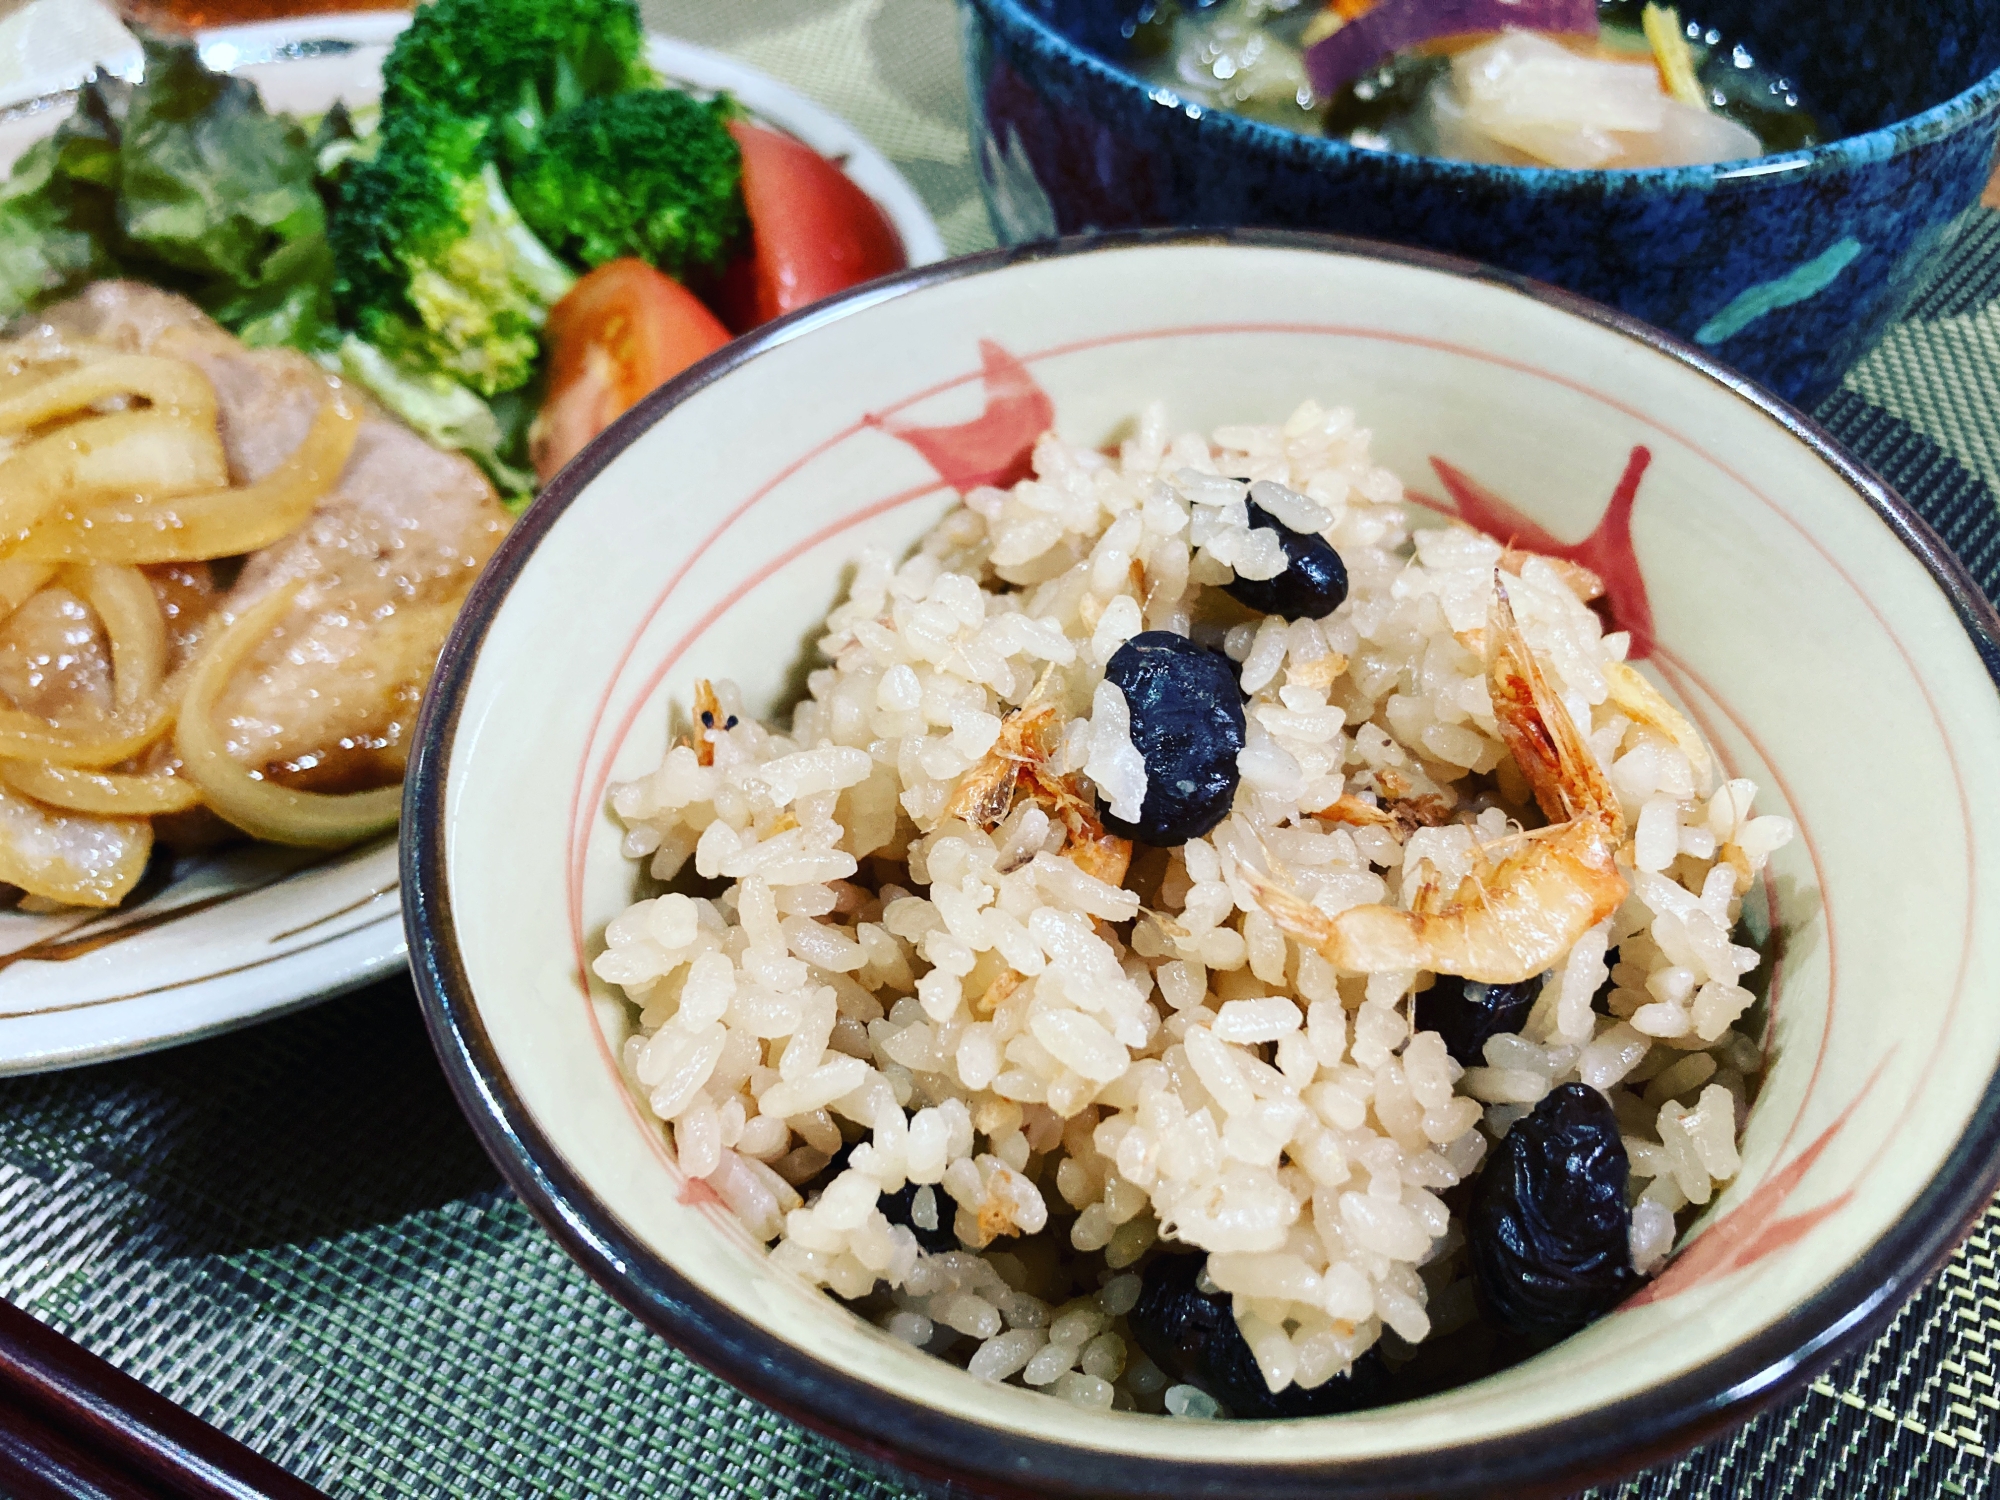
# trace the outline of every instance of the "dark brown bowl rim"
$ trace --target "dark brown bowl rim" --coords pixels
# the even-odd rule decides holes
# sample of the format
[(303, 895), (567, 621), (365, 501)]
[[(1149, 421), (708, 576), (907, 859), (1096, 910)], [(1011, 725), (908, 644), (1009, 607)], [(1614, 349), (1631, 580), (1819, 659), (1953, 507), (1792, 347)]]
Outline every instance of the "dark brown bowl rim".
[(405, 922), (414, 975), (430, 1036), (461, 1106), (508, 1182), (563, 1247), (619, 1301), (683, 1352), (776, 1410), (876, 1457), (987, 1491), (1013, 1495), (1228, 1500), (1557, 1494), (1673, 1456), (1792, 1391), (1884, 1323), (1948, 1256), (2000, 1187), (2000, 1071), (1991, 1079), (1958, 1142), (1915, 1200), (1858, 1261), (1779, 1320), (1696, 1370), (1592, 1412), (1504, 1437), (1393, 1456), (1254, 1465), (1155, 1458), (1021, 1436), (894, 1395), (769, 1333), (689, 1281), (640, 1242), (568, 1167), (511, 1087), (487, 1034), (458, 949), (446, 876), (445, 780), (464, 692), (483, 639), (533, 549), (595, 476), (668, 410), (772, 348), (836, 319), (918, 290), (1027, 262), (1153, 246), (1228, 245), (1303, 250), (1386, 261), (1499, 286), (1623, 335), (1706, 376), (1781, 425), (1838, 474), (1915, 555), (1947, 598), (2000, 692), (2000, 621), (1958, 559), (1919, 515), (1809, 418), (1678, 339), (1575, 295), (1450, 256), (1328, 234), (1247, 229), (1136, 231), (1017, 246), (921, 267), (855, 289), (740, 338), (645, 398), (558, 475), (504, 540), (475, 585), (446, 644), (420, 716), (405, 792), (402, 867)]

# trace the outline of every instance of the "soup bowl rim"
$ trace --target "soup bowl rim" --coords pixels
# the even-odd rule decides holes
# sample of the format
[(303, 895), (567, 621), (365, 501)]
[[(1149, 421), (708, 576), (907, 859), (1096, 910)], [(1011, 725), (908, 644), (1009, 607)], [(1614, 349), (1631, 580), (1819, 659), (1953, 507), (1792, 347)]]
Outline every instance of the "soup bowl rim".
[(1534, 195), (1565, 196), (1702, 190), (1779, 180), (1792, 183), (1878, 163), (1952, 136), (2000, 112), (2000, 68), (1944, 100), (1880, 126), (1805, 148), (1718, 163), (1671, 166), (1584, 169), (1471, 162), (1405, 152), (1369, 150), (1335, 138), (1306, 135), (1236, 113), (1187, 103), (1168, 87), (1148, 83), (1065, 35), (1021, 0), (963, 0), (967, 6), (1027, 27), (1040, 46), (1064, 53), (1084, 75), (1161, 107), (1187, 112), (1190, 122), (1239, 142), (1259, 156), (1280, 156), (1321, 165), (1330, 159), (1348, 166), (1372, 166), (1387, 175), (1462, 184), (1497, 179), (1511, 190)]

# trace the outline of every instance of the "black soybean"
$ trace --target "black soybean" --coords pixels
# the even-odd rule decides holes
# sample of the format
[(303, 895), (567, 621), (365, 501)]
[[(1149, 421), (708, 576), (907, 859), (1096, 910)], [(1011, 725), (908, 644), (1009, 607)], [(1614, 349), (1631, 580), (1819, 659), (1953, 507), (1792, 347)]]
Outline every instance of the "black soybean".
[(1485, 984), (1439, 973), (1432, 987), (1414, 997), (1414, 1030), (1439, 1032), (1451, 1057), (1464, 1067), (1483, 1066), (1485, 1042), (1494, 1035), (1519, 1032), (1527, 1021), (1541, 989), (1545, 975), (1512, 984)]
[(1288, 562), (1284, 571), (1263, 581), (1238, 578), (1224, 586), (1225, 591), (1248, 608), (1290, 619), (1325, 618), (1346, 599), (1349, 585), (1345, 565), (1336, 550), (1319, 535), (1295, 532), (1253, 501), (1247, 501), (1250, 528), (1274, 531)]
[(1137, 822), (1128, 822), (1103, 809), (1104, 825), (1119, 835), (1160, 847), (1180, 845), (1213, 829), (1229, 812), (1239, 780), (1237, 758), (1246, 744), (1246, 721), (1237, 668), (1227, 657), (1171, 632), (1147, 631), (1128, 639), (1109, 659), (1104, 677), (1122, 691), (1130, 713), (1132, 743), (1144, 760), (1148, 787)]
[(1388, 1371), (1372, 1347), (1357, 1359), (1348, 1375), (1334, 1378), (1309, 1391), (1295, 1386), (1271, 1393), (1239, 1328), (1227, 1294), (1201, 1292), (1195, 1283), (1206, 1258), (1197, 1254), (1161, 1253), (1144, 1270), (1140, 1297), (1128, 1317), (1128, 1327), (1149, 1358), (1172, 1378), (1198, 1385), (1225, 1404), (1237, 1418), (1288, 1418), (1335, 1414), (1383, 1404), (1389, 1399)]
[(1479, 1301), (1490, 1322), (1537, 1345), (1555, 1342), (1600, 1317), (1642, 1284), (1631, 1263), (1629, 1237), (1631, 1218), (1626, 1196), (1629, 1165), (1613, 1108), (1600, 1092), (1578, 1082), (1552, 1090), (1495, 1148), (1474, 1183), (1466, 1225), (1471, 1266)]

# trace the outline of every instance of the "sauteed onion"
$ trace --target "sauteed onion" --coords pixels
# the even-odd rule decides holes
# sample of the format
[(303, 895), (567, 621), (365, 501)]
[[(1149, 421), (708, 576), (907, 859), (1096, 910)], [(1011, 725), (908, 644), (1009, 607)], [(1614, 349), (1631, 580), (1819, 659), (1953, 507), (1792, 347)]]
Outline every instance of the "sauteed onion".
[[(394, 825), (401, 792), (394, 786), (340, 796), (291, 790), (232, 757), (214, 710), (233, 673), (277, 628), (299, 585), (275, 589), (233, 619), (197, 617), (184, 591), (176, 605), (161, 569), (256, 553), (303, 527), (349, 461), (360, 417), (332, 381), (302, 443), (261, 479), (232, 486), (213, 384), (188, 360), (99, 349), (0, 343), (0, 632), (9, 642), (21, 611), (59, 622), (75, 647), (34, 657), (36, 670), (0, 686), (0, 880), (46, 902), (114, 906), (136, 885), (151, 854), (154, 818), (208, 809), (253, 836), (300, 844), (341, 844)], [(94, 677), (77, 662), (100, 664)]]
[(273, 591), (245, 612), (207, 646), (192, 670), (179, 714), (175, 743), (187, 775), (198, 785), (208, 805), (240, 829), (272, 842), (311, 846), (347, 844), (395, 826), (401, 802), (400, 786), (339, 795), (299, 792), (254, 774), (229, 754), (224, 737), (214, 722), (214, 704), (228, 678), (284, 615), (301, 585), (294, 583)]

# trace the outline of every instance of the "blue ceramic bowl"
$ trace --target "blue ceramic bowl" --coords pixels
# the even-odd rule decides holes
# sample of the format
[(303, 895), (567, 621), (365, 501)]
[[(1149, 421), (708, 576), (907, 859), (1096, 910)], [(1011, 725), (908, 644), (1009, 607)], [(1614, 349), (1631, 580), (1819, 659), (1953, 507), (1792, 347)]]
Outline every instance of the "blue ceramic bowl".
[(1490, 166), (1362, 150), (1191, 105), (1120, 70), (1121, 28), (1138, 0), (966, 0), (967, 60), (983, 184), (997, 233), (1008, 243), (1099, 228), (1248, 225), (1331, 230), (1451, 251), (1566, 287), (1684, 336), (1790, 400), (1809, 405), (1830, 391), (1902, 313), (1975, 205), (1993, 164), (2000, 113), (2000, 31), (1989, 0), (1939, 0), (1893, 9), (1856, 0), (1710, 0), (1697, 18), (1745, 41), (1760, 60), (1801, 84), (1835, 140), (1813, 149), (1716, 166), (1596, 172)]

